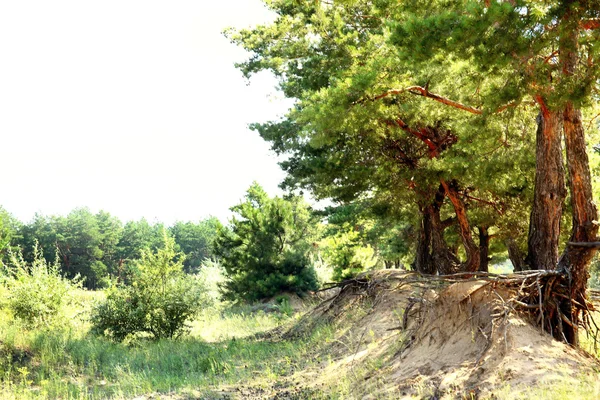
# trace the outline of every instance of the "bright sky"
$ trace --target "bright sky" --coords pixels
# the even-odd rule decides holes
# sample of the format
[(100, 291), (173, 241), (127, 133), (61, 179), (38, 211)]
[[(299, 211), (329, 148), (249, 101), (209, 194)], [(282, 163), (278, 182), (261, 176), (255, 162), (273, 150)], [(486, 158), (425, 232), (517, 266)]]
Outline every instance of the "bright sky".
[(272, 194), (277, 194), (277, 185), (283, 176), (269, 147), (257, 134), (246, 129), (248, 123), (275, 119), (290, 106), (275, 89), (275, 80), (267, 75), (255, 77), (249, 87), (233, 63), (244, 59), (245, 54), (220, 34), (228, 26), (244, 27), (269, 20), (270, 15), (259, 0), (186, 0), (0, 1), (0, 165), (1, 177), (0, 204), (22, 221), (29, 221), (35, 213), (65, 214), (77, 206), (87, 206), (94, 212), (103, 209), (125, 221), (144, 217), (151, 221), (197, 220), (213, 214), (224, 221), (229, 215), (228, 207), (238, 203), (254, 179)]

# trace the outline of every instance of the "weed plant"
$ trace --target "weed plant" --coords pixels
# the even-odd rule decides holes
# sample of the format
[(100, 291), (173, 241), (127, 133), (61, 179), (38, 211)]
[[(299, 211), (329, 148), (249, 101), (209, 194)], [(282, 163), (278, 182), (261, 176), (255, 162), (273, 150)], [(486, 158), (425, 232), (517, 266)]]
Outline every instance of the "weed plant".
[(65, 305), (73, 300), (73, 294), (75, 290), (81, 287), (82, 280), (77, 277), (71, 280), (61, 277), (58, 260), (51, 264), (44, 259), (40, 249), (36, 244), (34, 248), (34, 261), (30, 264), (26, 263), (20, 253), (9, 252), (9, 265), (0, 264), (4, 268), (0, 275), (0, 285), (2, 289), (2, 306), (9, 310), (15, 318), (29, 327), (36, 327), (41, 325), (48, 326), (52, 324), (60, 324), (64, 322), (64, 311)]

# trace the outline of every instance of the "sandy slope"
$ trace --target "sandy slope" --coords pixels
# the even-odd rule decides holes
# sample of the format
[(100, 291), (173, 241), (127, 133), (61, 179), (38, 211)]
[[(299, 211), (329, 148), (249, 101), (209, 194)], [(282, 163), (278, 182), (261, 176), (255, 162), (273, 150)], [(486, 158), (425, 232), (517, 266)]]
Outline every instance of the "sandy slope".
[[(402, 398), (406, 397), (429, 398), (482, 398), (492, 396), (502, 388), (510, 387), (511, 394), (560, 381), (577, 385), (582, 374), (592, 374), (599, 378), (597, 361), (584, 353), (557, 341), (529, 323), (524, 318), (504, 305), (511, 291), (486, 281), (470, 281), (451, 283), (438, 281), (428, 282), (418, 279), (416, 275), (390, 270), (372, 273), (368, 283), (355, 287), (348, 287), (308, 315), (304, 324), (310, 330), (309, 320), (324, 318), (339, 322), (340, 344), (329, 349), (335, 360), (315, 377), (314, 382), (327, 385), (335, 381), (335, 377), (346, 376), (352, 387), (351, 398)], [(345, 318), (359, 308), (365, 313), (344, 323)]]

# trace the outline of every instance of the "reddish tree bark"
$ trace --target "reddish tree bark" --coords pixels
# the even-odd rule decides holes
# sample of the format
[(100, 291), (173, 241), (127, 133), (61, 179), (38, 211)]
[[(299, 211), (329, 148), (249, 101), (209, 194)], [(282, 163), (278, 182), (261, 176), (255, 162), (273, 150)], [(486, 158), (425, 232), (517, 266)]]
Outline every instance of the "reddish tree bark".
[[(572, 230), (570, 240), (574, 242), (592, 242), (597, 240), (598, 228), (596, 221), (598, 217), (597, 207), (593, 201), (592, 187), (588, 156), (586, 152), (585, 137), (580, 110), (575, 109), (570, 102), (565, 108), (564, 117), (564, 132), (567, 154), (567, 162), (569, 174), (569, 187), (571, 195), (572, 219)], [(596, 251), (596, 247), (579, 247), (567, 246), (559, 261), (559, 268), (569, 270), (572, 281), (573, 292), (575, 300), (582, 301), (589, 276), (588, 267)]]
[[(585, 132), (583, 127), (581, 111), (574, 106), (572, 102), (567, 102), (563, 111), (564, 127), (564, 136), (566, 149), (572, 212), (572, 223), (571, 242), (591, 242), (596, 240), (598, 229), (596, 222), (598, 215), (596, 207), (593, 201), (591, 178), (585, 140)], [(580, 303), (585, 304), (587, 282), (589, 277), (589, 265), (596, 251), (596, 247), (579, 247), (567, 246), (561, 257), (558, 267), (568, 273), (572, 299)], [(578, 61), (578, 41), (580, 25), (579, 20), (575, 15), (576, 3), (568, 0), (564, 2), (568, 8), (563, 20), (563, 27), (559, 47), (561, 63), (565, 77), (571, 76), (575, 73)], [(565, 338), (570, 344), (578, 345), (578, 312), (574, 310), (570, 301), (565, 301), (561, 306), (561, 311), (574, 323), (570, 326), (566, 326), (564, 330)]]
[(459, 232), (463, 246), (465, 250), (467, 258), (461, 267), (461, 271), (470, 272), (474, 272), (478, 270), (480, 261), (479, 249), (472, 237), (470, 225), (467, 214), (465, 205), (458, 192), (457, 186), (455, 180), (449, 183), (441, 179), (441, 183), (444, 188), (446, 194), (453, 205), (456, 215), (459, 227)]
[(534, 197), (530, 220), (528, 240), (528, 253), (526, 261), (530, 269), (554, 269), (558, 261), (558, 250), (563, 203), (566, 195), (564, 183), (564, 170), (562, 156), (561, 134), (563, 125), (563, 117), (562, 112), (549, 109), (542, 97), (538, 96), (537, 101), (541, 109), (538, 119), (538, 126), (536, 138), (536, 163)]

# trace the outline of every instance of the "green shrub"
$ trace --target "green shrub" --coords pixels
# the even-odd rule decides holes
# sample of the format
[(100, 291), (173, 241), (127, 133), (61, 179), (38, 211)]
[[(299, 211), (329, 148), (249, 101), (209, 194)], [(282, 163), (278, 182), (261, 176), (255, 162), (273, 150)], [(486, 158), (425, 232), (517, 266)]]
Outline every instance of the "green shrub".
[(115, 285), (108, 289), (106, 299), (94, 307), (92, 311), (93, 332), (112, 338), (118, 342), (138, 334), (146, 334), (155, 339), (178, 337), (188, 330), (187, 322), (191, 320), (206, 302), (202, 287), (202, 279), (183, 273), (183, 257), (175, 252), (175, 241), (164, 233), (164, 247), (153, 253), (147, 250), (143, 252), (130, 286)]
[(34, 251), (34, 261), (30, 264), (25, 262), (20, 253), (15, 254), (11, 252), (9, 258), (9, 265), (4, 267), (3, 285), (7, 294), (3, 304), (13, 313), (14, 317), (21, 320), (30, 326), (48, 325), (63, 316), (64, 306), (68, 304), (73, 300), (74, 290), (81, 287), (82, 281), (79, 277), (69, 280), (60, 275), (60, 267), (57, 261), (51, 264), (47, 263), (36, 244)]
[(215, 253), (219, 258), (226, 274), (226, 280), (221, 286), (224, 298), (228, 300), (242, 300), (251, 302), (271, 297), (282, 292), (291, 292), (302, 294), (317, 288), (317, 278), (309, 256), (313, 248), (315, 233), (318, 222), (302, 198), (293, 196), (284, 199), (278, 197), (270, 198), (258, 184), (254, 183), (249, 189), (243, 202), (231, 208), (236, 215), (230, 220), (230, 228), (220, 228), (215, 243)]

